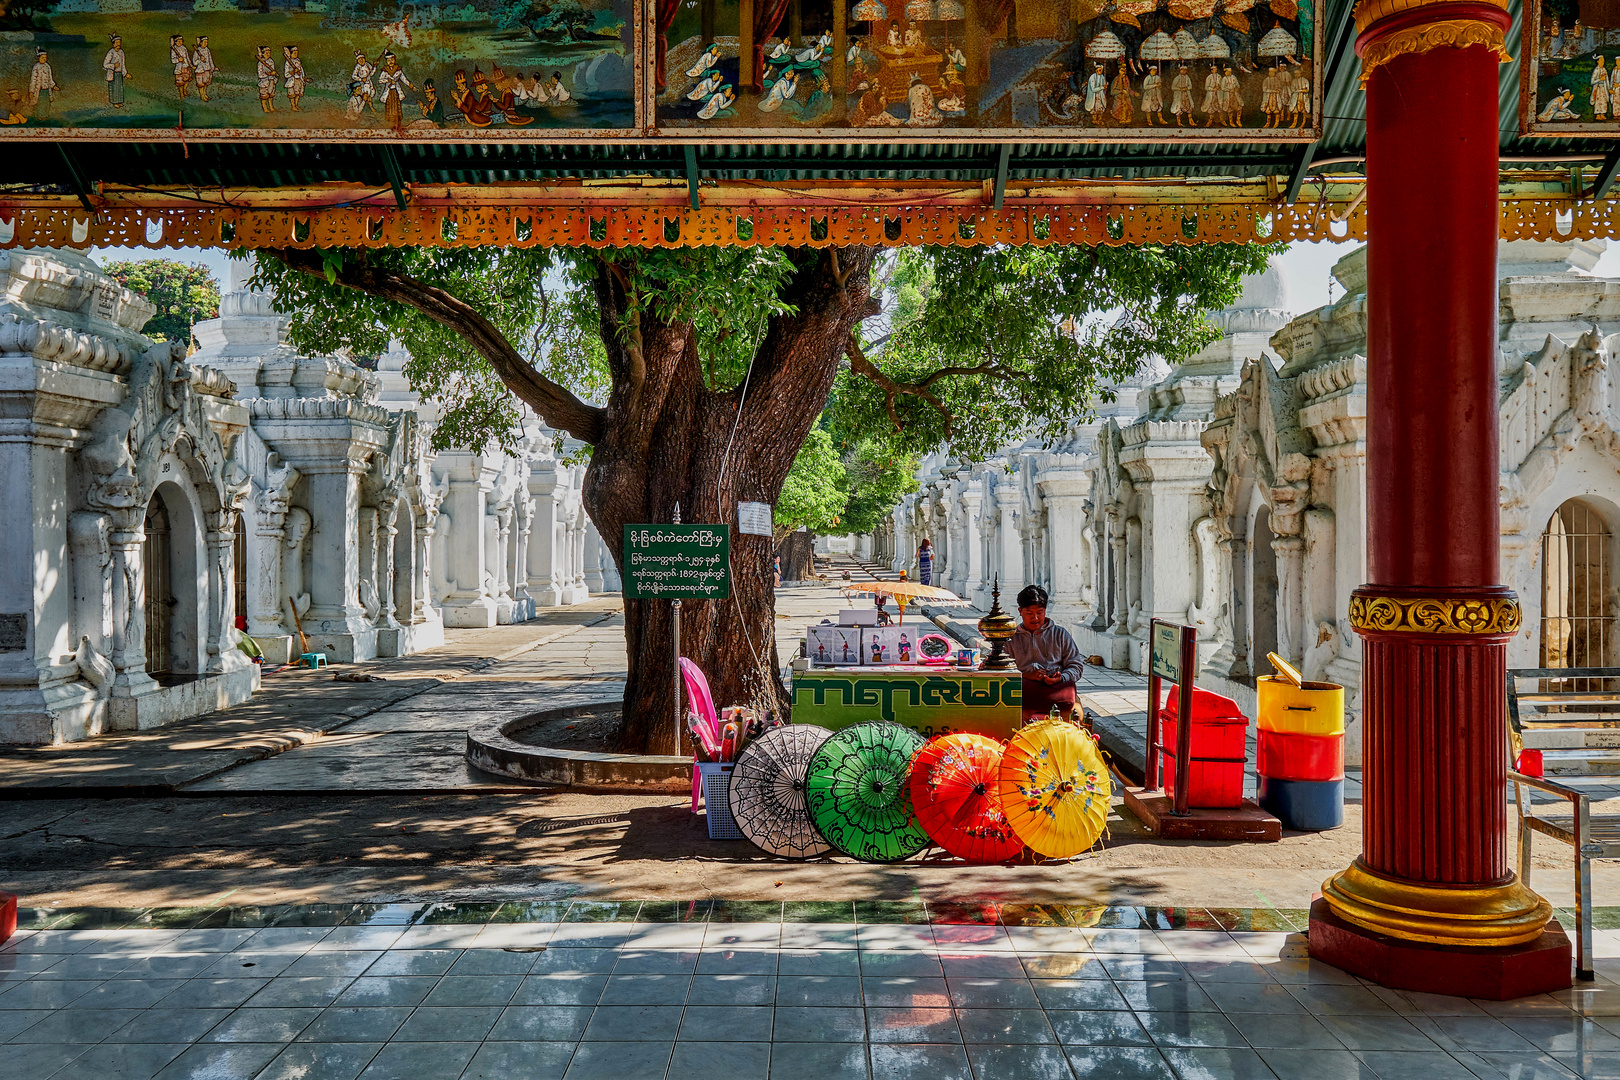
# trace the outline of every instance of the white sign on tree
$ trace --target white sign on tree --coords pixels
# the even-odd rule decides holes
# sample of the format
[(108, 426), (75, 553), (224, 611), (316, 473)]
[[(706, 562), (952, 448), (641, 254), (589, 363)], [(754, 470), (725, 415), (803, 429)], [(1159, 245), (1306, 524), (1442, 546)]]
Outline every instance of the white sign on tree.
[(768, 503), (743, 501), (738, 503), (739, 525), (739, 533), (746, 535), (756, 535), (769, 537), (773, 535), (773, 525), (772, 508)]

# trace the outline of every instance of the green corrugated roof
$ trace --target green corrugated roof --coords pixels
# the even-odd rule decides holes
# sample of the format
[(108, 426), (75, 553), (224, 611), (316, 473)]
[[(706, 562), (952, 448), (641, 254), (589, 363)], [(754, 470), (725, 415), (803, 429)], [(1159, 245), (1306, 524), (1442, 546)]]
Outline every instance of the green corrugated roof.
[[(405, 182), (470, 183), (648, 175), (678, 179), (686, 176), (685, 146), (675, 140), (581, 145), (521, 143), (414, 143), (384, 146), (352, 143), (76, 142), (0, 157), (0, 184), (72, 193), (75, 171), (82, 180), (138, 185), (276, 186), (345, 181), (388, 186), (387, 154), (394, 154)], [(697, 164), (704, 179), (788, 182), (845, 178), (974, 182), (995, 176), (1000, 149), (995, 145), (890, 142), (873, 144), (792, 141), (764, 145), (705, 143), (697, 145)], [(1298, 168), (1305, 149), (1295, 145), (1233, 144), (1142, 145), (1138, 144), (1023, 143), (1011, 147), (1010, 179), (1187, 178), (1291, 176)], [(1327, 0), (1325, 122), (1323, 139), (1309, 151), (1316, 162), (1355, 157), (1365, 151), (1364, 98), (1358, 85), (1359, 63), (1353, 52), (1352, 0)], [(1517, 135), (1519, 63), (1502, 66), (1500, 116), (1504, 158), (1554, 159), (1574, 154), (1606, 155), (1620, 143), (1593, 139), (1523, 139)], [(1516, 22), (1507, 42), (1511, 55), (1519, 56), (1518, 0), (1511, 0)]]

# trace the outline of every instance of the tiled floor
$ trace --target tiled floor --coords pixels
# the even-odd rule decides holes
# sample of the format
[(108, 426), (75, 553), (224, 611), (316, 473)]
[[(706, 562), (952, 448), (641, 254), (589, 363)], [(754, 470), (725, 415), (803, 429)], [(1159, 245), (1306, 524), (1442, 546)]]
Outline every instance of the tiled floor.
[[(539, 903), (24, 913), (24, 928), (0, 952), (0, 1075), (33, 1078), (163, 1077), (366, 1080), (571, 1078), (744, 1080), (1120, 1078), (1332, 1080), (1529, 1080), (1620, 1075), (1620, 961), (1599, 960), (1601, 981), (1583, 990), (1502, 1003), (1389, 992), (1306, 959), (1298, 912), (991, 906), (908, 903)], [(1600, 955), (1620, 956), (1620, 936), (1603, 930)]]

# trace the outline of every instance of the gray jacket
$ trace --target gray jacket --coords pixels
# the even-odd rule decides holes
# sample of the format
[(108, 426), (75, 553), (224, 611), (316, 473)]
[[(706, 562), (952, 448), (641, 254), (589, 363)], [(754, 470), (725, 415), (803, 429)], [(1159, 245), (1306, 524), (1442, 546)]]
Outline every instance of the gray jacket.
[(1038, 633), (1031, 633), (1020, 623), (1009, 643), (1009, 650), (1021, 672), (1028, 674), (1035, 670), (1062, 675), (1062, 685), (1075, 686), (1083, 676), (1084, 667), (1076, 644), (1067, 629), (1049, 620)]

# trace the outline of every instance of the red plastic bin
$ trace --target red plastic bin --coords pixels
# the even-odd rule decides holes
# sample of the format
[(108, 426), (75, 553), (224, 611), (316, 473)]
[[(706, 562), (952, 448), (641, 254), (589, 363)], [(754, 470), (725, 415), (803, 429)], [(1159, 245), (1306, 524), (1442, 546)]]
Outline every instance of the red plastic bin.
[(1338, 780), (1344, 778), (1344, 734), (1318, 735), (1272, 731), (1261, 729), (1257, 736), (1256, 771), (1258, 775), (1280, 780), (1317, 782)]
[[(1245, 739), (1248, 721), (1243, 715), (1197, 717), (1197, 699), (1195, 695), (1195, 712), (1192, 725), (1188, 782), (1188, 807), (1233, 807), (1241, 805), (1246, 757)], [(1177, 714), (1165, 708), (1160, 715), (1161, 762), (1160, 773), (1166, 795), (1173, 799), (1175, 792), (1175, 751), (1178, 733)], [(1199, 761), (1199, 757), (1233, 759), (1224, 761)]]
[[(1193, 687), (1192, 718), (1195, 724), (1201, 721), (1215, 719), (1224, 720), (1241, 719), (1247, 721), (1238, 704), (1232, 699), (1198, 687)], [(1162, 714), (1167, 711), (1173, 719), (1179, 712), (1179, 685), (1171, 685)]]

